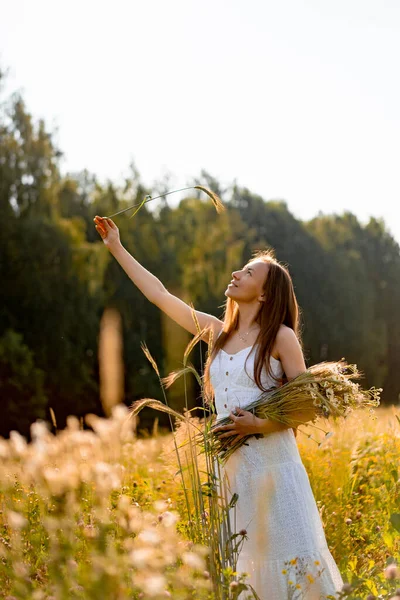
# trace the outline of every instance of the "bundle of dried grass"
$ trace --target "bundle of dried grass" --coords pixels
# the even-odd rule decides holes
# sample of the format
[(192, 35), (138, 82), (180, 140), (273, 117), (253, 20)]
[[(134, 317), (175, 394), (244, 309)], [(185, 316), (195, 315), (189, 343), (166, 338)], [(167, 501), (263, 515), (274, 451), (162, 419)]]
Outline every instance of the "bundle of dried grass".
[[(361, 385), (350, 380), (360, 378), (362, 374), (355, 364), (348, 364), (342, 359), (336, 362), (322, 362), (314, 365), (282, 386), (263, 392), (256, 400), (241, 408), (251, 412), (260, 418), (275, 420), (287, 425), (295, 427), (308, 422), (315, 423), (318, 417), (323, 417), (335, 421), (341, 417), (345, 418), (352, 410), (379, 406), (380, 402), (379, 398), (382, 388), (373, 387), (368, 390), (361, 389)], [(234, 451), (238, 449), (252, 435), (263, 438), (263, 434), (254, 434), (238, 439), (236, 434), (222, 438), (218, 437), (225, 431), (213, 432), (217, 426), (231, 424), (230, 416), (221, 419), (209, 427), (205, 426), (205, 432), (198, 436), (199, 444), (211, 448), (212, 454), (224, 463)], [(374, 413), (373, 407), (369, 410)]]

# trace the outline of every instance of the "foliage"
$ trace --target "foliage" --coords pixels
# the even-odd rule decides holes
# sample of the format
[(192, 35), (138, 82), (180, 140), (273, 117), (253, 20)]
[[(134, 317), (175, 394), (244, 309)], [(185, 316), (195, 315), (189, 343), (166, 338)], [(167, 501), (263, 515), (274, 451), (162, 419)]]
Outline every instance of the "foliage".
[[(123, 184), (101, 183), (89, 172), (61, 175), (59, 164), (62, 154), (42, 119), (36, 124), (19, 93), (0, 102), (0, 216), (2, 223), (0, 247), (0, 337), (10, 330), (20, 334), (36, 369), (43, 371), (42, 398), (49, 398), (60, 428), (65, 425), (67, 415), (103, 414), (98, 399), (98, 330), (102, 313), (106, 307), (116, 307), (122, 316), (125, 372), (125, 403), (144, 397), (161, 398), (157, 380), (140, 349), (140, 342), (147, 341), (158, 364), (172, 370), (180, 366), (179, 357), (187, 342), (185, 332), (171, 336), (172, 324), (133, 284), (109, 253), (93, 227), (93, 216), (112, 214), (141, 202), (149, 193), (133, 163)], [(396, 314), (400, 301), (400, 249), (381, 221), (373, 218), (363, 227), (349, 211), (341, 215), (319, 215), (307, 223), (293, 217), (284, 201), (268, 201), (235, 184), (222, 189), (221, 184), (204, 170), (195, 184), (212, 189), (221, 197), (227, 210), (216, 217), (212, 202), (200, 200), (201, 189), (193, 191), (172, 209), (166, 198), (144, 205), (132, 220), (122, 213), (117, 219), (124, 247), (147, 269), (162, 281), (166, 288), (200, 310), (221, 317), (225, 290), (233, 270), (241, 267), (254, 250), (274, 246), (277, 258), (288, 265), (302, 312), (305, 357), (308, 364), (345, 357), (349, 363), (356, 363), (365, 375), (364, 387), (383, 387), (382, 404), (398, 403), (400, 391), (400, 322)], [(26, 433), (29, 420), (42, 416), (44, 403), (37, 404), (33, 387), (31, 409), (23, 422), (9, 424)], [(151, 427), (153, 414), (145, 409), (141, 418), (141, 430)], [(194, 382), (188, 407), (195, 406), (200, 387)], [(25, 400), (13, 397), (16, 412), (24, 412)], [(194, 358), (194, 368), (201, 370), (204, 352)], [(180, 410), (184, 405), (176, 394), (173, 405)], [(0, 94), (5, 75), (0, 72)], [(163, 416), (160, 423), (168, 427), (167, 419)]]

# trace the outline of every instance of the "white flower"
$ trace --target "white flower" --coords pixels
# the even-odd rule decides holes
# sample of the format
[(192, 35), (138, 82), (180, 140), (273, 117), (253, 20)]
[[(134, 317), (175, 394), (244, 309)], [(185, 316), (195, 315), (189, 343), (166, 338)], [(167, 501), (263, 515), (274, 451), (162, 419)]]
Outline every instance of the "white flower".
[(183, 563), (194, 569), (199, 570), (204, 570), (205, 568), (205, 562), (203, 558), (192, 552), (184, 552), (182, 555), (182, 559)]
[(159, 534), (156, 531), (148, 529), (144, 529), (146, 530), (142, 530), (139, 534), (137, 538), (144, 542), (149, 544), (156, 545), (160, 543), (161, 542)]
[(179, 520), (179, 516), (177, 512), (166, 511), (161, 514), (163, 518), (162, 522), (164, 526), (169, 527), (174, 526), (177, 522)]
[(6, 440), (1, 440), (0, 438), (0, 458), (4, 459), (7, 458), (8, 458), (9, 454), (8, 445)]
[(399, 579), (400, 577), (400, 571), (396, 564), (392, 563), (393, 564), (388, 565), (384, 571), (385, 578), (390, 580), (395, 579)]
[(138, 568), (144, 567), (150, 563), (153, 557), (154, 553), (154, 549), (146, 547), (148, 548), (140, 548), (132, 550), (129, 555), (132, 564)]
[(325, 392), (328, 399), (333, 400), (335, 396), (334, 397), (334, 392), (332, 388), (326, 388)]
[(156, 500), (153, 504), (154, 508), (158, 511), (164, 511), (167, 509), (168, 505), (166, 501), (162, 500)]
[(8, 511), (8, 522), (11, 527), (15, 529), (22, 529), (28, 522), (26, 518), (24, 516), (17, 512), (12, 511)]
[(58, 468), (47, 467), (43, 469), (43, 476), (49, 488), (51, 493), (57, 495), (64, 493), (66, 486), (66, 482), (63, 476)]
[(20, 434), (16, 431), (12, 430), (10, 433), (10, 445), (15, 453), (16, 455), (21, 456), (24, 452), (27, 447), (27, 443), (25, 438)]
[(153, 575), (152, 577), (146, 578), (143, 584), (144, 591), (151, 596), (155, 596), (163, 592), (166, 585), (166, 581), (164, 576), (160, 575)]
[(34, 440), (38, 440), (45, 437), (49, 435), (49, 430), (45, 422), (40, 420), (31, 424), (30, 428), (32, 437)]

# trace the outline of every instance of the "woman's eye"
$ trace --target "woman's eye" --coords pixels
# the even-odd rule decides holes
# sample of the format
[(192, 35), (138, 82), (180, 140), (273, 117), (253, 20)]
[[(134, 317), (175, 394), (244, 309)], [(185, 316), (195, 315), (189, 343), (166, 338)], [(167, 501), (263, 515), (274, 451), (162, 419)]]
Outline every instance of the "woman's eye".
[(251, 271), (250, 270), (246, 271), (251, 274)]

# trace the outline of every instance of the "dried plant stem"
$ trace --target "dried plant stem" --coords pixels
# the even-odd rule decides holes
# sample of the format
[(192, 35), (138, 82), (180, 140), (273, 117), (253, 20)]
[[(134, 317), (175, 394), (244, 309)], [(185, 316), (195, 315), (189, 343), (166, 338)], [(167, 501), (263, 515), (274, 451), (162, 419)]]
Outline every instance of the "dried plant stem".
[[(226, 209), (222, 202), (216, 193), (203, 186), (192, 186), (166, 192), (156, 197), (151, 197), (150, 195), (146, 195), (143, 201), (130, 207), (124, 209), (104, 218), (111, 218), (137, 207), (139, 209), (133, 214), (136, 214), (141, 207), (146, 203), (152, 200), (156, 199), (161, 198), (170, 194), (191, 189), (198, 189), (206, 193), (211, 199), (218, 213), (223, 212), (221, 211)], [(133, 215), (129, 218), (131, 218), (135, 215)]]

